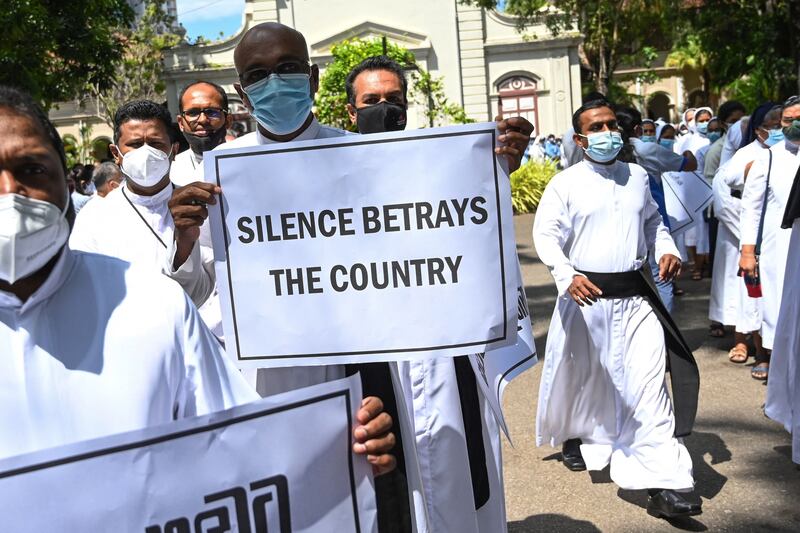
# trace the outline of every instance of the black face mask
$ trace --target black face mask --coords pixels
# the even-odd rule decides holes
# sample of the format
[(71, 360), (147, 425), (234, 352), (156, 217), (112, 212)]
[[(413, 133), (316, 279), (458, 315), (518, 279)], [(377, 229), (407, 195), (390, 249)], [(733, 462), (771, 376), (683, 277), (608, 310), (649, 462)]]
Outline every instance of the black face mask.
[(226, 127), (224, 126), (206, 136), (198, 136), (187, 131), (182, 132), (190, 147), (194, 153), (199, 155), (205, 152), (213, 149), (224, 142), (227, 131)]
[(365, 134), (404, 130), (406, 125), (406, 108), (402, 105), (384, 101), (377, 104), (356, 109), (357, 115), (357, 126), (360, 133)]

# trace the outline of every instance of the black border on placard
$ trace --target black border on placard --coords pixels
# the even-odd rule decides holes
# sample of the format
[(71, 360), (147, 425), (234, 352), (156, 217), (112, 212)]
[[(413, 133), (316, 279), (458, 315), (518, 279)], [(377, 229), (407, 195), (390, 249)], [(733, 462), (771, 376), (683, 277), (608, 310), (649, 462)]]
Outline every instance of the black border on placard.
[(354, 426), (352, 415), (352, 401), (349, 388), (300, 401), (251, 413), (200, 427), (175, 432), (152, 438), (74, 455), (6, 471), (0, 473), (0, 479), (3, 479), (63, 465), (158, 444), (177, 439), (219, 429), (255, 419), (325, 401), (341, 396), (345, 396), (347, 425), (345, 433), (347, 437), (345, 450), (348, 458), (349, 482), (353, 506), (355, 529), (356, 533), (361, 533), (360, 525), (353, 458), (351, 447), (351, 430)]
[[(230, 240), (225, 222), (224, 200), (217, 203), (221, 216), (223, 233), (225, 241), (226, 267), (228, 271), (228, 285), (232, 316), (237, 360), (242, 361), (316, 357), (326, 357), (348, 355), (359, 355), (389, 353), (417, 352), (453, 348), (460, 348), (493, 343), (506, 339), (508, 334), (505, 287), (505, 269), (503, 249), (502, 221), (496, 155), (492, 152), (499, 244), (499, 254), (501, 277), (501, 291), (503, 302), (502, 314), (504, 326), (502, 335), (493, 338), (465, 343), (414, 348), (378, 349), (355, 351), (300, 354), (285, 354), (258, 356), (243, 356), (241, 352), (231, 276), (229, 245)], [(286, 153), (349, 147), (371, 144), (378, 144), (435, 138), (490, 134), (492, 139), (491, 147), (496, 146), (496, 130), (492, 128), (481, 130), (412, 136), (389, 139), (380, 139), (319, 146), (308, 146), (256, 151), (238, 154), (225, 154), (215, 157), (215, 183), (222, 188), (219, 167), (219, 160), (224, 159), (281, 153)]]

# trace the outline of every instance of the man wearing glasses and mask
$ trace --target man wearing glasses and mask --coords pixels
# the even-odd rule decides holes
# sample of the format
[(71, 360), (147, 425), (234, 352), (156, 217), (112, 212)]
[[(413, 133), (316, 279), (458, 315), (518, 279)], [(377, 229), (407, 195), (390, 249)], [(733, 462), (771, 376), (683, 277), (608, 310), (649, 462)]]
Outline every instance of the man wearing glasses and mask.
[(212, 149), (225, 142), (226, 133), (232, 124), (232, 118), (228, 112), (228, 98), (223, 88), (211, 82), (203, 81), (196, 81), (184, 88), (179, 96), (179, 112), (177, 116), (178, 125), (190, 148), (175, 157), (170, 170), (170, 180), (180, 186), (191, 183), (198, 167), (202, 167), (203, 153)]

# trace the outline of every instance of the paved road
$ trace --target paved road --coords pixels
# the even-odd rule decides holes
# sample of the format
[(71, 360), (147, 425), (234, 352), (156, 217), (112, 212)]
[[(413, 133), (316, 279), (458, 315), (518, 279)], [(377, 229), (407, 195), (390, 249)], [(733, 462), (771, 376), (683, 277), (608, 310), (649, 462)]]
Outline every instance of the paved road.
[[(646, 495), (643, 491), (623, 491), (610, 481), (607, 471), (593, 474), (569, 472), (560, 462), (560, 451), (549, 447), (536, 448), (534, 438), (535, 416), (541, 363), (506, 388), (505, 407), (514, 447), (504, 443), (505, 485), (510, 532), (631, 532), (685, 530), (689, 531), (774, 532), (800, 531), (800, 472), (790, 460), (790, 437), (783, 429), (763, 415), (766, 387), (749, 377), (749, 367), (728, 363), (726, 353), (732, 338), (716, 339), (707, 336), (707, 317), (709, 281), (694, 282), (684, 277), (681, 285), (688, 293), (677, 301), (675, 316), (695, 354), (702, 372), (700, 406), (694, 433), (685, 441), (694, 461), (697, 495), (703, 499), (704, 512), (701, 516), (672, 523), (650, 517), (645, 511)], [(547, 330), (556, 292), (552, 279), (533, 249), (531, 235), (532, 215), (522, 215), (515, 218), (518, 247), (539, 355), (544, 353)]]

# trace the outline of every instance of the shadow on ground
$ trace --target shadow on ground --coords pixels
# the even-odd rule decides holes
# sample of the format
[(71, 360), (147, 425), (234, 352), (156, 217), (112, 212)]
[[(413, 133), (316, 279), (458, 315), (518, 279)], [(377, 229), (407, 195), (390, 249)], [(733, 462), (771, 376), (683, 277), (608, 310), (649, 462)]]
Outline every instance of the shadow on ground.
[(542, 514), (528, 517), (524, 520), (508, 523), (508, 533), (549, 532), (599, 533), (602, 531), (589, 521), (576, 520), (564, 515), (558, 514)]

